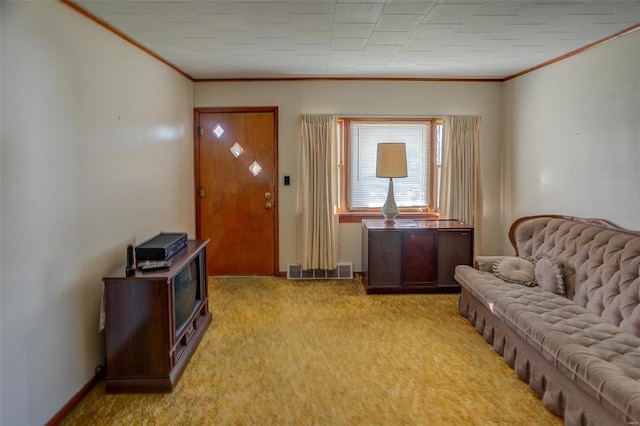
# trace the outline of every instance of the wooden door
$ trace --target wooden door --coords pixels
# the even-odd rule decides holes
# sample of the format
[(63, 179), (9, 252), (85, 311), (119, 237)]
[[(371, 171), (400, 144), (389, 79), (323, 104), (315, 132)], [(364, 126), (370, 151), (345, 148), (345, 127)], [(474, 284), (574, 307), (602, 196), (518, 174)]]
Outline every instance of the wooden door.
[(207, 275), (275, 275), (278, 269), (277, 210), (277, 107), (256, 108), (220, 108), (196, 109), (194, 115), (196, 132), (195, 145), (196, 193), (196, 225), (197, 239), (211, 239), (207, 252)]

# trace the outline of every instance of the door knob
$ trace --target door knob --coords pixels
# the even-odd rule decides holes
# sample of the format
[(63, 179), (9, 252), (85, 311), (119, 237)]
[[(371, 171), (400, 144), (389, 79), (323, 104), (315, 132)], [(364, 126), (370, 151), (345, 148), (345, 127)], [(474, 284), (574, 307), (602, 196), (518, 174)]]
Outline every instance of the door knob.
[(267, 202), (265, 205), (265, 208), (269, 210), (273, 208), (271, 207), (273, 207), (271, 202)]
[(268, 199), (270, 199), (272, 195), (271, 192), (266, 192), (265, 194), (265, 198)]

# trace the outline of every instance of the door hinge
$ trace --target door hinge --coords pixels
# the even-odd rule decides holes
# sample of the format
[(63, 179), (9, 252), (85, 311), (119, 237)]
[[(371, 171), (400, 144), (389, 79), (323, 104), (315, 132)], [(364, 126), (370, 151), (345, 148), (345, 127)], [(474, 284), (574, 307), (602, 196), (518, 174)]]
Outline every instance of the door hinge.
[(198, 196), (202, 198), (205, 197), (205, 192), (204, 188), (199, 188), (198, 191)]
[(204, 128), (202, 127), (198, 127), (198, 135), (200, 136), (204, 136)]

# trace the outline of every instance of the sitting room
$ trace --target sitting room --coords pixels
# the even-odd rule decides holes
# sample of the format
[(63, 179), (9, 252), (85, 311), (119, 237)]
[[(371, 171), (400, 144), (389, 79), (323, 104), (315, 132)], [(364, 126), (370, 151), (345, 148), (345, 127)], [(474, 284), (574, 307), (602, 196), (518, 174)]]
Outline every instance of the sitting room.
[[(442, 424), (638, 424), (638, 380), (638, 256), (635, 250), (640, 220), (640, 1), (338, 1), (1, 1), (0, 12), (0, 424)], [(145, 356), (116, 364), (123, 347), (115, 347), (113, 330), (125, 330), (127, 306), (144, 329), (139, 289), (150, 275), (169, 284), (151, 304), (173, 332), (148, 341), (122, 340), (142, 352), (157, 345), (165, 372), (138, 381), (152, 364)], [(143, 272), (141, 254), (133, 250), (160, 233), (187, 235), (189, 246), (160, 271)], [(570, 290), (561, 296), (539, 285), (497, 284), (495, 279), (523, 268), (534, 274), (541, 257), (559, 261), (549, 267)], [(193, 304), (176, 320), (175, 278), (197, 257), (191, 278), (199, 276)], [(402, 145), (401, 162), (380, 166), (395, 154), (382, 154), (383, 145)], [(583, 327), (562, 340), (558, 333), (580, 319)], [(597, 357), (575, 349), (585, 335)], [(518, 311), (522, 305), (537, 310), (544, 322)], [(116, 280), (123, 310), (112, 310)], [(584, 380), (550, 381), (584, 373)], [(584, 249), (572, 253), (576, 232)]]

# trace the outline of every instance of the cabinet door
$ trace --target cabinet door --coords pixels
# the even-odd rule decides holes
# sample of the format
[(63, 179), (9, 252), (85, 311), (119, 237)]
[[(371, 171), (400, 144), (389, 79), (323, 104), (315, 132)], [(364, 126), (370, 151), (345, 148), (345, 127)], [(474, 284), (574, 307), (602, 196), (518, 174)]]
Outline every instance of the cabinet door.
[(460, 286), (454, 278), (455, 272), (456, 265), (473, 265), (473, 234), (472, 230), (442, 230), (439, 232), (438, 251), (438, 286)]
[(401, 270), (402, 266), (402, 231), (398, 230), (370, 230), (368, 233), (369, 237), (368, 246), (369, 253), (368, 258), (368, 287), (399, 287), (401, 284), (402, 274)]
[(403, 240), (403, 286), (415, 286), (436, 285), (437, 245), (437, 237), (438, 235), (436, 230), (405, 230)]

